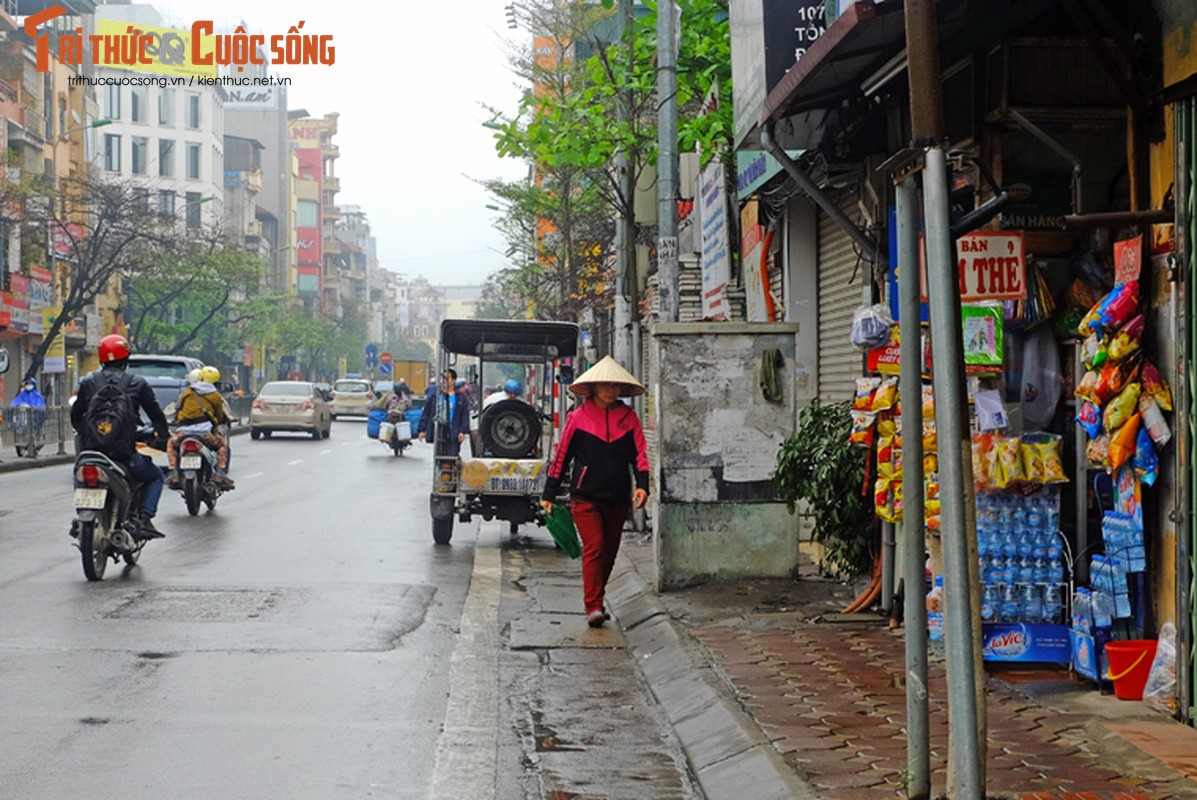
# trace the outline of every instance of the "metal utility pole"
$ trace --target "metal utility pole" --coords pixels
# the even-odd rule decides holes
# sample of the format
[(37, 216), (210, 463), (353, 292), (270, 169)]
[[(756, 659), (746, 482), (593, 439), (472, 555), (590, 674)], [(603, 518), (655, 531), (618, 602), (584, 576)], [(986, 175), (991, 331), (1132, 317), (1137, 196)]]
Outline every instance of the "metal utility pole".
[[(629, 153), (622, 149), (615, 160), (619, 190), (617, 194), (624, 205), (617, 220), (616, 243), (617, 252), (614, 319), (614, 358), (633, 373), (631, 330), (633, 317), (632, 308), (636, 295), (634, 262), (635, 250), (633, 198), (634, 186), (632, 178), (633, 163)], [(620, 28), (620, 40), (627, 46), (629, 66), (633, 57), (633, 0), (620, 0), (619, 14)], [(617, 109), (617, 123), (621, 128), (630, 123), (631, 112), (627, 90), (620, 91)]]
[(676, 196), (678, 176), (677, 129), (677, 75), (675, 47), (678, 21), (675, 16), (675, 0), (662, 0), (658, 4), (657, 16), (658, 50), (658, 196), (659, 202), (658, 276), (659, 318), (661, 322), (676, 322), (678, 313), (678, 230)]
[[(928, 665), (928, 635), (926, 610), (924, 602), (925, 544), (924, 500), (922, 490), (906, 493), (903, 519), (904, 607), (907, 727), (907, 769), (910, 777), (906, 796), (912, 800), (925, 800), (931, 796), (929, 752), (929, 711), (927, 685)], [(910, 427), (903, 440), (903, 458), (909, 469), (920, 470), (923, 462), (923, 444), (918, 428), (921, 423), (921, 316), (918, 235), (918, 190), (913, 177), (896, 185), (896, 204), (899, 282), (900, 387), (904, 419)]]
[(905, 15), (913, 144), (925, 148), (923, 179), (926, 256), (939, 465), (945, 596), (945, 640), (949, 696), (949, 796), (959, 800), (983, 800), (985, 773), (985, 705), (983, 671), (981, 661), (977, 554), (971, 454), (964, 375), (960, 292), (949, 215), (949, 169), (942, 143), (945, 135), (936, 7), (934, 0), (907, 0)]

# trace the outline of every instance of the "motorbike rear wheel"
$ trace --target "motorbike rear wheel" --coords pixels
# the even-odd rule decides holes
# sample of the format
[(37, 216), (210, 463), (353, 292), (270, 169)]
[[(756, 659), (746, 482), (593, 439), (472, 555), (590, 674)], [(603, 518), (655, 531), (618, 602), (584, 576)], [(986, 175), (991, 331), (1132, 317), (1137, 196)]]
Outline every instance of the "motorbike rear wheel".
[(103, 580), (107, 565), (108, 557), (107, 539), (106, 532), (102, 527), (98, 529), (96, 521), (80, 522), (80, 531), (79, 544), (82, 555), (83, 572), (89, 581), (99, 581)]
[(191, 516), (196, 516), (199, 510), (201, 499), (201, 489), (197, 477), (185, 479), (184, 484), (184, 495), (187, 510)]

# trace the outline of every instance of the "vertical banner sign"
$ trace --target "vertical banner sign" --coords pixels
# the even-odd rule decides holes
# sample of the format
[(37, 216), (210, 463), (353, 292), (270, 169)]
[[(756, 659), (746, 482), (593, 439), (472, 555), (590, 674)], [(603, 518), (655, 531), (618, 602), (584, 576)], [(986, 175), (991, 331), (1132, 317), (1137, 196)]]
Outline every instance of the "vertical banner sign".
[(730, 273), (730, 257), (728, 239), (728, 219), (723, 165), (717, 158), (703, 171), (700, 182), (699, 220), (702, 234), (702, 319), (727, 319), (728, 310), (725, 292)]
[(745, 203), (740, 216), (742, 243), (741, 251), (746, 299), (746, 317), (749, 322), (768, 322), (761, 267), (761, 259), (763, 243), (763, 230), (759, 222), (759, 203), (754, 199)]
[[(59, 330), (50, 344), (46, 352), (42, 371), (47, 374), (54, 373), (66, 373), (65, 342), (63, 332)], [(61, 312), (61, 307), (47, 307), (40, 309), (43, 331), (48, 332)]]

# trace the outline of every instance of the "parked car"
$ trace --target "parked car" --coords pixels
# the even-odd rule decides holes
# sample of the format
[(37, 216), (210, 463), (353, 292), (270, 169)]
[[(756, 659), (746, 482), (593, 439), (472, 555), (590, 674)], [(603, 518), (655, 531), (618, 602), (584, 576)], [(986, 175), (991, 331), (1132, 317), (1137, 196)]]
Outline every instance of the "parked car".
[(377, 398), (369, 381), (362, 379), (341, 379), (334, 382), (331, 392), (332, 396), (332, 419), (345, 415), (368, 416), (371, 407)]
[(301, 381), (272, 381), (262, 387), (252, 405), (250, 417), (251, 439), (268, 438), (276, 431), (308, 432), (314, 439), (329, 438), (331, 431), (331, 406), (320, 389), (314, 383)]

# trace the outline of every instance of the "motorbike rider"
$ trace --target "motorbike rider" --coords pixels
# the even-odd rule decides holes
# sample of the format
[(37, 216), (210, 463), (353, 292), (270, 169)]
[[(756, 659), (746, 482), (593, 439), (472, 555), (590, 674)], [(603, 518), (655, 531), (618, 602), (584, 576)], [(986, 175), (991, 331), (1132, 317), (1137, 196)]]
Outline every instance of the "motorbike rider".
[[(164, 538), (163, 534), (153, 524), (163, 487), (163, 472), (150, 458), (137, 452), (136, 441), (131, 437), (107, 453), (93, 440), (87, 426), (83, 424), (88, 406), (102, 384), (118, 382), (125, 373), (131, 348), (124, 336), (113, 334), (101, 339), (97, 350), (101, 368), (81, 380), (75, 403), (71, 407), (71, 424), (80, 435), (82, 450), (97, 450), (125, 467), (130, 477), (142, 483), (144, 487), (138, 537), (142, 539)], [(131, 375), (126, 390), (132, 409), (144, 411), (153, 426), (157, 438), (164, 441), (170, 436), (167, 420), (146, 380), (138, 375)]]
[(403, 396), (408, 402), (409, 407), (410, 405), (410, 401), (413, 395), (412, 389), (409, 387), (404, 378), (400, 377), (394, 384), (393, 391)]
[(219, 433), (218, 426), (231, 425), (232, 421), (227, 412), (225, 401), (214, 385), (220, 380), (220, 370), (211, 366), (205, 366), (188, 374), (190, 385), (180, 393), (175, 414), (176, 428), (167, 445), (169, 472), (166, 482), (167, 488), (178, 489), (183, 482), (177, 468), (179, 445), (185, 437), (193, 436), (202, 440), (217, 453), (217, 465), (212, 481), (225, 489), (235, 488), (235, 483), (228, 475), (229, 448), (227, 438)]
[(482, 407), (484, 409), (502, 400), (509, 399), (521, 400), (523, 393), (523, 384), (519, 381), (515, 379), (508, 379), (504, 384), (501, 391), (495, 392), (487, 396), (483, 402)]

